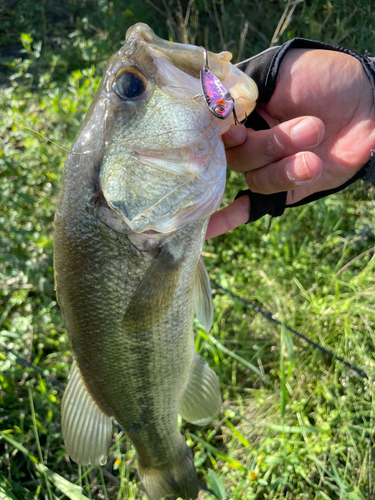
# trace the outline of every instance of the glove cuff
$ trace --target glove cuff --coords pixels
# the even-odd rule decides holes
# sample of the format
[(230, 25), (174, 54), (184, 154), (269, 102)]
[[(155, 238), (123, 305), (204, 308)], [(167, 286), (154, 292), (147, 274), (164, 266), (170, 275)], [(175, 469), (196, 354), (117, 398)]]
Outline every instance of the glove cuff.
[(361, 62), (364, 70), (370, 81), (373, 91), (375, 101), (375, 61), (369, 58), (367, 54), (363, 55), (356, 52), (339, 46), (317, 41), (301, 38), (295, 38), (278, 47), (272, 47), (253, 57), (236, 65), (239, 69), (253, 78), (257, 84), (259, 89), (259, 102), (268, 102), (273, 94), (280, 66), (287, 52), (291, 49), (315, 49), (335, 51), (345, 53), (354, 57)]
[(375, 150), (371, 150), (371, 154), (369, 162), (364, 166), (362, 170), (364, 170), (364, 174), (362, 178), (363, 181), (372, 185), (375, 186)]
[(242, 196), (248, 196), (250, 201), (250, 209), (249, 218), (246, 223), (254, 222), (255, 221), (267, 214), (273, 217), (278, 217), (283, 214), (285, 209), (286, 203), (287, 192), (276, 193), (268, 195), (258, 194), (260, 193), (254, 193), (249, 190), (240, 191), (236, 196), (235, 200)]

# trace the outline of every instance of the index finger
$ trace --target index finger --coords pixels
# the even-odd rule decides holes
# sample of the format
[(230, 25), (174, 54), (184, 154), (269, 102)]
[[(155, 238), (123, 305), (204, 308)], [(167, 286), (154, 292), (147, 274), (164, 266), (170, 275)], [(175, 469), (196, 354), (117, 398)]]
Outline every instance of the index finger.
[[(227, 133), (223, 135), (223, 141), (227, 148), (226, 150), (227, 162), (231, 169), (238, 172), (245, 172), (257, 169), (273, 163), (277, 161), (303, 151), (311, 151), (320, 143), (323, 138), (325, 129), (324, 124), (319, 118), (311, 116), (302, 116), (277, 125), (268, 130), (263, 130), (255, 131), (251, 129), (246, 129), (246, 141), (243, 140), (243, 129), (230, 129)], [(227, 137), (230, 142), (229, 146), (226, 145)], [(238, 140), (237, 146), (233, 143)]]
[(206, 239), (215, 237), (248, 222), (250, 211), (250, 204), (249, 197), (245, 195), (240, 197), (231, 204), (211, 216), (206, 233)]

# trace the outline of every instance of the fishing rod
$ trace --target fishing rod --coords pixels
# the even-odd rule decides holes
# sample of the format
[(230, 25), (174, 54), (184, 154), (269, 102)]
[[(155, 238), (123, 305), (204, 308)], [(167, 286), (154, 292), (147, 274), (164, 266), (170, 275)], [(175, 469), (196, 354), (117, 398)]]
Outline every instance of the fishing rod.
[[(344, 365), (349, 369), (355, 372), (363, 378), (370, 380), (375, 380), (371, 377), (369, 377), (365, 371), (355, 365), (350, 363), (340, 356), (320, 345), (301, 333), (282, 322), (274, 318), (272, 314), (252, 304), (242, 297), (223, 287), (218, 283), (211, 279), (211, 284), (216, 288), (231, 296), (258, 314), (260, 314), (268, 321), (283, 327), (310, 345), (319, 350), (334, 360), (338, 361)], [(33, 370), (43, 378), (62, 391), (66, 390), (63, 385), (55, 379), (44, 374), (42, 370), (34, 364), (26, 359), (20, 356), (10, 348), (0, 343), (0, 347), (5, 351), (14, 355), (17, 359), (17, 360)]]
[(246, 300), (227, 289), (223, 287), (219, 284), (213, 280), (210, 280), (212, 285), (228, 294), (229, 295), (243, 303), (247, 307), (251, 308), (255, 312), (261, 314), (265, 319), (278, 325), (283, 326), (289, 331), (306, 342), (330, 357), (330, 358), (338, 361), (345, 365), (349, 369), (354, 371), (362, 377), (366, 379), (372, 380), (365, 371), (355, 365), (348, 362), (343, 358), (330, 351), (317, 343), (313, 341), (301, 333), (282, 322), (273, 317), (271, 313), (264, 311), (257, 306), (255, 306)]

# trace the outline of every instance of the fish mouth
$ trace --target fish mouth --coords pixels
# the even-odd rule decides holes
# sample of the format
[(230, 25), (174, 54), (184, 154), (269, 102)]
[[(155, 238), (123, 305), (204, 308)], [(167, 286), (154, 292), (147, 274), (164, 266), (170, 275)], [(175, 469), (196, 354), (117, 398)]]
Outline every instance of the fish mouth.
[(129, 233), (155, 235), (171, 233), (183, 226), (210, 215), (216, 210), (216, 204), (221, 202), (223, 192), (225, 184), (226, 173), (225, 169), (217, 168), (214, 155), (207, 158), (188, 162), (184, 160), (167, 160), (161, 157), (137, 156), (137, 160), (142, 166), (143, 171), (147, 167), (153, 172), (154, 186), (148, 183), (143, 190), (136, 186), (130, 186), (123, 197), (106, 196), (105, 189), (103, 194), (105, 198), (108, 212), (111, 222), (116, 221), (114, 229)]
[(126, 235), (133, 247), (142, 252), (147, 252), (158, 251), (163, 244), (164, 240), (172, 233), (164, 233), (154, 230), (148, 230), (141, 232), (134, 232), (131, 228), (123, 219), (124, 218), (109, 206), (102, 191), (100, 191), (96, 196), (94, 206), (95, 206), (96, 214), (103, 225), (121, 235)]

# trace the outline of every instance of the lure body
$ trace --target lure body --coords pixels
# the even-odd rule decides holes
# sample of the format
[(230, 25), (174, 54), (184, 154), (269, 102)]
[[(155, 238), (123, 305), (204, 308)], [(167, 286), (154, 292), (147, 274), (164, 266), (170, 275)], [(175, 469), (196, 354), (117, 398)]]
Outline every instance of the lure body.
[(218, 118), (223, 119), (227, 118), (234, 109), (234, 102), (229, 91), (209, 69), (203, 66), (201, 70), (201, 81), (203, 93), (210, 111)]
[(203, 92), (203, 95), (210, 110), (218, 119), (225, 119), (233, 112), (235, 124), (239, 123), (238, 122), (234, 106), (234, 100), (229, 91), (225, 86), (208, 68), (208, 61), (207, 52), (204, 48), (205, 65), (201, 67), (200, 76), (201, 84)]

